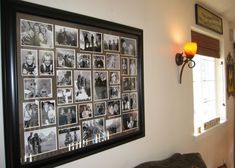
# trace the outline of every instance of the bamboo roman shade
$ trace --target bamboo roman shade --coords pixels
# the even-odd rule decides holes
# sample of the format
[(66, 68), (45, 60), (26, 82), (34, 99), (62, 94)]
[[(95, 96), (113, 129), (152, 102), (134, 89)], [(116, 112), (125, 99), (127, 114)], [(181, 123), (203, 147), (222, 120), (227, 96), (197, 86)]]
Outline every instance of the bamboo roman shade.
[(197, 50), (197, 54), (207, 56), (216, 58), (220, 58), (220, 41), (217, 39), (201, 34), (194, 31), (191, 31), (191, 40), (192, 42), (196, 42), (197, 44), (198, 49)]

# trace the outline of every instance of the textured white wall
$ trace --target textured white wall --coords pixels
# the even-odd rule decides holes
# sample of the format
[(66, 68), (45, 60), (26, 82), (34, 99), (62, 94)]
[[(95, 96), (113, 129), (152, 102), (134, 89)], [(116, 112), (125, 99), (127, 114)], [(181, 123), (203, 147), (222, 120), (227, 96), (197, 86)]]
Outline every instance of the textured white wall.
[(145, 97), (146, 137), (93, 155), (61, 166), (59, 168), (71, 168), (76, 167), (89, 168), (93, 167), (114, 168), (121, 168), (125, 167), (130, 168), (144, 161), (162, 159), (169, 156), (175, 152), (200, 152), (205, 160), (209, 168), (215, 167), (224, 162), (230, 161), (229, 166), (233, 159), (233, 115), (234, 109), (233, 102), (233, 98), (228, 99), (227, 103), (228, 115), (228, 122), (220, 126), (197, 138), (193, 137), (193, 104), (192, 71), (186, 68), (183, 77), (183, 84), (179, 85), (177, 82), (178, 69), (175, 64), (174, 59), (175, 52), (180, 52), (184, 43), (190, 40), (190, 32), (191, 28), (207, 32), (223, 40), (225, 48), (223, 54), (226, 55), (231, 49), (231, 43), (229, 39), (229, 28), (227, 23), (224, 19), (224, 35), (220, 36), (196, 25), (194, 19), (194, 0), (173, 0), (169, 1), (159, 0), (95, 0), (56, 0), (52, 1), (44, 0), (25, 0), (31, 2), (61, 9), (68, 11), (91, 16), (136, 27), (140, 28), (144, 30), (144, 67)]

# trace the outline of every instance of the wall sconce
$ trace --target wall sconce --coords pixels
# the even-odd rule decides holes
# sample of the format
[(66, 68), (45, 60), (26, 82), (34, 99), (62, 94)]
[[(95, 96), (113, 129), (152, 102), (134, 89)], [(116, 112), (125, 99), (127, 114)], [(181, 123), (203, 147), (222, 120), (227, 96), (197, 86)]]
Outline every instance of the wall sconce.
[(184, 44), (184, 50), (185, 56), (183, 56), (183, 53), (177, 53), (175, 57), (175, 61), (178, 66), (181, 66), (182, 65), (180, 73), (180, 83), (181, 85), (182, 77), (183, 70), (186, 64), (188, 64), (189, 69), (190, 68), (194, 68), (195, 66), (195, 62), (192, 60), (197, 51), (197, 43), (191, 42)]

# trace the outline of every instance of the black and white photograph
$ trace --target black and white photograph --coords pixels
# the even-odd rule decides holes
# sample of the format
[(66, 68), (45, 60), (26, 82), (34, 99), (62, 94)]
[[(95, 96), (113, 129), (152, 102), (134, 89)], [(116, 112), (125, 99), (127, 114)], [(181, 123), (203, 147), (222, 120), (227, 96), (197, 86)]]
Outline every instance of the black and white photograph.
[(120, 44), (119, 45), (120, 41), (119, 36), (116, 36), (108, 34), (104, 34), (104, 50), (109, 51), (114, 51), (119, 52), (119, 48)]
[(94, 88), (94, 100), (101, 100), (108, 99), (108, 72), (106, 71), (93, 71), (94, 75), (93, 73), (94, 86), (93, 84)]
[(91, 54), (79, 53), (77, 53), (77, 68), (80, 69), (91, 69)]
[(123, 119), (122, 117), (123, 121), (122, 120), (123, 127), (123, 131), (125, 131), (139, 127), (138, 126), (138, 113), (137, 111), (135, 112), (127, 113), (123, 114)]
[(122, 75), (128, 75), (129, 73), (129, 61), (128, 60), (130, 59), (123, 57), (121, 59), (121, 69)]
[(41, 120), (42, 126), (46, 126), (56, 124), (56, 107), (55, 100), (48, 100), (46, 101), (41, 101), (41, 107), (40, 105), (41, 113)]
[(77, 115), (77, 106), (73, 105), (69, 106), (59, 106), (57, 111), (58, 115), (58, 125), (60, 126), (64, 126), (68, 125), (75, 124), (78, 122), (77, 119), (78, 118)]
[(78, 29), (67, 27), (63, 26), (55, 25), (55, 45), (58, 46), (74, 47), (78, 47)]
[(105, 56), (103, 55), (95, 55), (91, 56), (93, 57), (93, 69), (105, 69)]
[(89, 31), (85, 30), (80, 30), (80, 50), (83, 51), (97, 52), (101, 53), (102, 51), (102, 34), (98, 32)]
[(94, 103), (94, 116), (96, 117), (106, 115), (106, 102), (98, 102)]
[(39, 50), (39, 65), (40, 71), (39, 69), (40, 75), (45, 76), (43, 75), (53, 76), (54, 74), (54, 53), (53, 51), (45, 50)]
[(136, 84), (137, 85), (136, 77), (123, 77), (122, 80), (122, 87), (123, 91), (135, 91), (137, 88)]
[(25, 129), (29, 128), (33, 128), (38, 127), (40, 126), (39, 113), (39, 108), (38, 101), (33, 101), (35, 102), (27, 102), (23, 103), (23, 111), (24, 127)]
[(106, 67), (107, 69), (111, 69), (120, 70), (120, 55), (115, 53), (107, 53), (106, 56)]
[(108, 101), (107, 104), (107, 114), (106, 112), (107, 116), (112, 117), (113, 116), (120, 115), (121, 111), (120, 107), (121, 103), (120, 105), (120, 100), (111, 100), (113, 101)]
[(96, 119), (84, 121), (82, 123), (82, 135), (83, 139), (84, 143), (83, 141), (84, 146), (88, 145), (90, 141), (91, 143), (92, 141), (92, 145), (93, 144), (100, 142), (104, 135), (104, 119), (102, 118), (98, 118), (100, 119)]
[(136, 110), (138, 107), (138, 101), (137, 92), (133, 92), (135, 93), (130, 93), (130, 109), (132, 110)]
[(70, 70), (58, 70), (56, 71), (57, 75), (57, 87), (63, 87), (72, 86), (72, 71)]
[(21, 72), (22, 76), (37, 76), (38, 74), (38, 63), (37, 54), (37, 50), (27, 49), (21, 49), (21, 66), (22, 70)]
[(129, 38), (121, 37), (121, 54), (123, 55), (132, 56), (136, 56), (136, 40), (134, 39)]
[(121, 117), (116, 118), (108, 119), (106, 121), (106, 129), (109, 133), (110, 136), (121, 132), (122, 130), (122, 128)]
[(92, 103), (87, 103), (85, 104), (79, 104), (78, 106), (78, 110), (80, 119), (87, 119), (93, 117), (93, 112)]
[(76, 64), (75, 63), (75, 51), (76, 50), (72, 49), (56, 48), (56, 56), (57, 68), (72, 68), (74, 69)]
[(85, 71), (75, 70), (74, 73), (74, 85), (75, 91), (74, 89), (75, 97), (75, 102), (79, 102), (90, 101), (92, 100), (92, 86), (91, 75), (91, 71)]
[(109, 84), (111, 85), (116, 84), (120, 84), (120, 71), (110, 71), (109, 74)]
[(137, 75), (137, 59), (129, 59), (129, 74), (132, 75)]
[(115, 99), (120, 98), (121, 93), (120, 86), (121, 85), (117, 85), (113, 86), (110, 86), (109, 89), (109, 95), (110, 99)]
[(39, 155), (57, 150), (57, 140), (56, 127), (52, 127), (48, 128), (42, 129), (32, 131), (24, 132), (24, 142), (25, 152), (25, 156), (28, 157)]
[(52, 79), (50, 78), (36, 78), (38, 79), (32, 78), (25, 78), (24, 81), (24, 98), (27, 99), (45, 98), (52, 98)]
[(21, 19), (20, 22), (20, 27), (21, 45), (24, 46), (35, 47), (48, 48), (52, 48), (54, 47), (53, 42), (53, 25), (51, 24), (34, 21)]
[(123, 93), (122, 96), (122, 110), (123, 112), (131, 110), (130, 109), (130, 94), (128, 93)]
[(81, 130), (80, 126), (75, 126), (77, 127), (72, 127), (61, 129), (58, 130), (58, 137), (59, 145), (59, 149), (68, 148), (72, 148), (72, 147), (76, 149), (81, 147)]
[(71, 88), (57, 88), (57, 103), (58, 105), (71, 104), (73, 103), (73, 89)]

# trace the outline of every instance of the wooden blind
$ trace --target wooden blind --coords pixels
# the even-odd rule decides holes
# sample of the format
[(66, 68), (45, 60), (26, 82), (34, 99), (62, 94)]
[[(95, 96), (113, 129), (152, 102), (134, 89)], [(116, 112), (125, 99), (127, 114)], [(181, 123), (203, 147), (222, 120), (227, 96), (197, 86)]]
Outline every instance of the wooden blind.
[(197, 52), (197, 54), (207, 56), (216, 58), (220, 58), (220, 41), (217, 39), (201, 34), (194, 31), (191, 31), (191, 38), (192, 42), (196, 42), (198, 47)]

